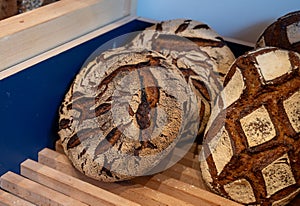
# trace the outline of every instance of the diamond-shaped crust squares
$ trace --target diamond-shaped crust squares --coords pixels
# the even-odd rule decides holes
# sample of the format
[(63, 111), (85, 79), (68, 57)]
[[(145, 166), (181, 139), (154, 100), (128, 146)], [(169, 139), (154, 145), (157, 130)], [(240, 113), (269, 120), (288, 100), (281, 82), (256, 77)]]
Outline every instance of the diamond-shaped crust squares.
[(214, 139), (215, 140), (210, 141), (209, 144), (210, 151), (212, 151), (212, 155), (215, 163), (218, 174), (222, 171), (224, 167), (230, 160), (233, 154), (231, 147), (230, 139), (226, 130), (224, 129), (226, 128), (222, 128), (221, 130)]
[(300, 133), (300, 91), (298, 91), (288, 99), (285, 101), (284, 102), (284, 107), (287, 114), (289, 118), (289, 120), (291, 124), (297, 133)]
[(247, 140), (249, 146), (252, 147), (262, 144), (270, 140), (275, 137), (276, 133), (274, 126), (266, 109), (264, 106), (262, 106), (254, 111), (250, 114), (246, 116), (241, 119), (241, 124), (244, 132), (246, 136)]
[(242, 201), (247, 204), (255, 201), (253, 190), (250, 183), (246, 180), (244, 179), (240, 179), (242, 180), (237, 180), (224, 186), (225, 191), (232, 197), (232, 199), (240, 200), (240, 199), (244, 200)]
[[(213, 192), (243, 204), (266, 206), (277, 205), (284, 205), (291, 201), (300, 191), (300, 135), (299, 130), (300, 120), (299, 116), (300, 82), (300, 61), (299, 54), (295, 52), (272, 47), (266, 47), (259, 49), (253, 50), (237, 58), (230, 68), (225, 78), (223, 91), (213, 107), (218, 109), (218, 113), (211, 119), (205, 132), (204, 141), (200, 156), (200, 166), (204, 181)], [(228, 105), (226, 94), (230, 91), (230, 97), (234, 97)], [(240, 87), (232, 87), (238, 77), (239, 81)], [(283, 61), (275, 67), (272, 63), (266, 63), (276, 61)]]
[[(289, 57), (288, 55), (289, 53), (283, 50), (275, 50), (272, 52), (265, 53), (256, 57), (257, 65), (261, 72), (262, 78), (266, 81), (270, 81), (287, 73), (291, 71), (291, 62), (289, 61)], [(274, 69), (269, 69), (271, 67)]]
[(273, 162), (262, 170), (262, 173), (265, 181), (267, 192), (267, 196), (269, 197), (278, 191), (296, 183), (294, 178), (290, 164), (289, 158), (287, 154), (286, 154), (281, 157)]

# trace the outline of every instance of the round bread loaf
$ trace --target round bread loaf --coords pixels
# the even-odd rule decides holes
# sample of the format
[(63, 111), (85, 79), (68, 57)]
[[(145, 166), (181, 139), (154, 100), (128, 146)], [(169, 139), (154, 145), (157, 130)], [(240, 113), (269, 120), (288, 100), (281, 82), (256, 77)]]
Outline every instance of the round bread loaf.
[(179, 139), (194, 141), (199, 124), (195, 95), (187, 84), (183, 76), (172, 62), (157, 52), (145, 50), (119, 48), (107, 51), (89, 61), (77, 75), (62, 104), (59, 113), (59, 133), (64, 151), (77, 169), (88, 176), (102, 181), (111, 182), (118, 181), (149, 174), (150, 170), (163, 160), (175, 146)]
[(176, 19), (159, 23), (153, 26), (148, 28), (137, 35), (128, 46), (130, 48), (145, 48), (159, 52), (165, 56), (173, 58), (173, 63), (176, 64), (182, 74), (184, 75), (187, 82), (193, 89), (197, 97), (198, 101), (200, 125), (198, 132), (199, 136), (199, 142), (201, 142), (203, 132), (208, 121), (211, 111), (211, 105), (214, 100), (221, 89), (222, 84), (221, 81), (223, 78), (227, 69), (234, 59), (234, 57), (230, 50), (222, 39), (217, 37), (219, 36), (206, 25), (200, 22), (190, 20)]
[(278, 47), (283, 49), (292, 50), (300, 53), (300, 11), (296, 11), (287, 14), (279, 18), (265, 29), (258, 39), (256, 45), (257, 48), (268, 46)]
[(267, 206), (284, 205), (290, 201), (300, 190), (300, 69), (300, 55), (295, 52), (272, 47), (264, 47), (250, 52), (238, 58), (233, 64), (225, 78), (224, 87), (215, 106), (205, 134), (205, 140), (200, 155), (201, 172), (204, 180), (211, 189), (217, 193), (243, 204)]

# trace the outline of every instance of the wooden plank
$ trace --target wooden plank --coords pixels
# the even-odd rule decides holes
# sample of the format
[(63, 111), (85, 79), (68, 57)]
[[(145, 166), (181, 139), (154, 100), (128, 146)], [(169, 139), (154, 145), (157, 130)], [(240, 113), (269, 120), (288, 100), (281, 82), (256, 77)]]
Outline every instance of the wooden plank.
[(60, 139), (56, 141), (55, 144), (55, 151), (60, 152), (58, 153), (64, 154), (64, 150), (61, 143), (61, 140)]
[(192, 195), (187, 192), (180, 190), (176, 187), (171, 187), (166, 184), (162, 181), (161, 177), (162, 177), (170, 179), (173, 179), (163, 175), (157, 174), (157, 175), (149, 177), (138, 177), (132, 180), (135, 182), (139, 184), (141, 184), (152, 189), (156, 190), (174, 197), (184, 201), (193, 205), (197, 205), (198, 204), (202, 206), (215, 206), (215, 204), (211, 203), (208, 202), (196, 196)]
[(27, 201), (19, 197), (7, 192), (0, 189), (0, 206), (30, 206), (34, 206), (34, 204)]
[(0, 71), (8, 68), (12, 66), (42, 53), (65, 43), (88, 33), (101, 27), (131, 14), (135, 1), (127, 0), (64, 0), (18, 15), (0, 21), (0, 54), (1, 64)]
[(162, 172), (162, 174), (175, 179), (179, 180), (188, 184), (196, 186), (203, 189), (207, 189), (204, 182), (203, 181), (202, 176), (200, 170), (192, 169), (194, 168), (187, 167), (184, 165), (178, 163), (176, 164), (170, 168)]
[(215, 205), (224, 206), (242, 206), (237, 203), (207, 191), (194, 186), (166, 176), (161, 174), (157, 174), (152, 177), (148, 179), (144, 177), (135, 178), (134, 181), (138, 183), (165, 193), (181, 199), (194, 205), (209, 206), (217, 206)]
[(28, 159), (21, 164), (21, 174), (26, 177), (61, 193), (69, 196), (80, 201), (85, 203), (89, 205), (116, 205), (131, 206), (135, 206), (140, 205), (114, 194), (86, 182), (82, 181), (78, 179), (39, 163)]
[(1, 176), (1, 188), (5, 189), (11, 193), (16, 195), (37, 205), (42, 205), (71, 206), (83, 206), (87, 204), (85, 204), (51, 189), (37, 183), (27, 179), (21, 176), (11, 172), (8, 172)]
[(189, 153), (188, 154), (178, 161), (178, 163), (179, 163), (186, 166), (187, 167), (194, 168), (192, 169), (200, 170), (200, 164), (198, 160), (198, 156), (196, 156), (192, 158), (190, 157), (194, 154)]

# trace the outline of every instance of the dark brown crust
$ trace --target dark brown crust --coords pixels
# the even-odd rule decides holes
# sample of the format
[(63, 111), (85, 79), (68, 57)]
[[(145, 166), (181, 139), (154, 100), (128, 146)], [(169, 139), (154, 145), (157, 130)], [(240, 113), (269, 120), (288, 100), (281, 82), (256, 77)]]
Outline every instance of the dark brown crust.
[(221, 48), (225, 46), (226, 44), (220, 37), (219, 40), (221, 41), (219, 41), (208, 39), (187, 37), (185, 37), (196, 44), (200, 47), (217, 47)]
[(298, 52), (300, 52), (300, 40), (299, 38), (299, 42), (291, 44), (288, 39), (287, 32), (287, 26), (288, 26), (294, 23), (299, 22), (300, 24), (300, 11), (296, 11), (287, 14), (279, 18), (265, 29), (258, 39), (257, 43), (258, 42), (263, 38), (264, 38), (265, 44), (267, 46), (271, 46), (278, 47), (283, 49), (292, 50)]
[(209, 92), (207, 88), (207, 86), (203, 81), (195, 79), (192, 79), (192, 82), (194, 86), (203, 96), (206, 100), (206, 101), (210, 102), (211, 101), (211, 97)]
[[(244, 178), (251, 184), (254, 189), (254, 194), (257, 201), (252, 204), (270, 205), (271, 202), (279, 200), (291, 193), (300, 187), (300, 169), (299, 165), (300, 159), (300, 145), (299, 136), (290, 124), (282, 102), (291, 96), (297, 91), (299, 91), (300, 83), (300, 77), (299, 72), (300, 64), (299, 59), (294, 53), (290, 53), (291, 63), (294, 69), (294, 71), (274, 80), (268, 84), (263, 84), (259, 74), (255, 65), (255, 56), (259, 55), (265, 52), (277, 50), (273, 48), (271, 49), (263, 50), (252, 55), (245, 55), (238, 58), (231, 68), (225, 80), (224, 85), (225, 87), (230, 80), (238, 67), (241, 71), (245, 79), (246, 87), (239, 100), (220, 113), (206, 135), (206, 139), (208, 142), (220, 131), (224, 124), (227, 131), (230, 137), (234, 155), (218, 176), (217, 171), (211, 155), (207, 158), (207, 160), (213, 179), (212, 187), (226, 197), (230, 198), (223, 188), (223, 186), (235, 180)], [(276, 130), (276, 137), (266, 143), (250, 148), (247, 142), (246, 138), (239, 120), (249, 114), (260, 106), (264, 105), (268, 112)], [(266, 190), (261, 172), (262, 169), (286, 153), (288, 153), (292, 168), (293, 168), (293, 173), (297, 183), (276, 193), (269, 198), (267, 198)], [(210, 151), (208, 145), (204, 145), (204, 152), (208, 155)]]
[(210, 29), (210, 27), (206, 24), (198, 24), (200, 25), (195, 25), (197, 26), (193, 27), (194, 30), (201, 29)]
[(17, 14), (18, 10), (17, 9), (17, 1), (15, 0), (0, 0), (0, 20), (10, 17)]
[(191, 20), (185, 20), (184, 23), (183, 23), (180, 25), (178, 27), (175, 31), (175, 34), (181, 33), (181, 32), (185, 31), (188, 27)]

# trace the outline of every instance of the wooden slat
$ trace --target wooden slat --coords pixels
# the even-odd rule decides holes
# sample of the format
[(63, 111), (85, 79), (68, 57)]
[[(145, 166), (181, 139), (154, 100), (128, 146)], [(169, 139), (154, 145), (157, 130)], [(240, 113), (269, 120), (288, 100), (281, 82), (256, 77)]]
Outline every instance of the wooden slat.
[(161, 173), (169, 177), (179, 180), (188, 184), (196, 186), (203, 189), (206, 189), (206, 187), (201, 176), (201, 175), (200, 171), (189, 167), (187, 167), (184, 165), (178, 163), (176, 164), (167, 170), (166, 170)]
[(7, 192), (0, 189), (0, 206), (34, 206), (34, 204), (27, 201), (19, 197)]
[(148, 179), (144, 178), (145, 177), (136, 178), (134, 181), (149, 187), (163, 192), (167, 194), (176, 196), (182, 199), (195, 205), (208, 206), (208, 205), (213, 206), (217, 205), (224, 206), (242, 206), (239, 204), (234, 202), (204, 190), (194, 186), (166, 176), (161, 174), (157, 174), (152, 177)]
[(63, 0), (36, 9), (31, 11), (8, 18), (0, 21), (0, 54), (1, 64), (0, 71), (8, 68), (12, 66), (58, 46), (88, 33), (94, 30), (126, 16), (129, 16), (135, 7), (136, 0), (79, 0)]
[(136, 206), (140, 204), (138, 204), (111, 193), (107, 191), (86, 182), (82, 181), (78, 179), (39, 163), (28, 159), (21, 164), (21, 174), (26, 177), (39, 183), (45, 185), (50, 188), (85, 203), (89, 205), (111, 205)]
[(32, 181), (21, 176), (11, 172), (8, 172), (1, 176), (1, 188), (5, 189), (11, 193), (16, 195), (37, 205), (45, 205), (74, 206), (85, 206), (85, 204), (51, 189)]
[(200, 169), (200, 164), (198, 158), (198, 156), (194, 156), (196, 157), (192, 156), (195, 154), (191, 153), (187, 153), (186, 156), (185, 156), (177, 162), (179, 163), (186, 166), (187, 167), (188, 167), (198, 170)]

